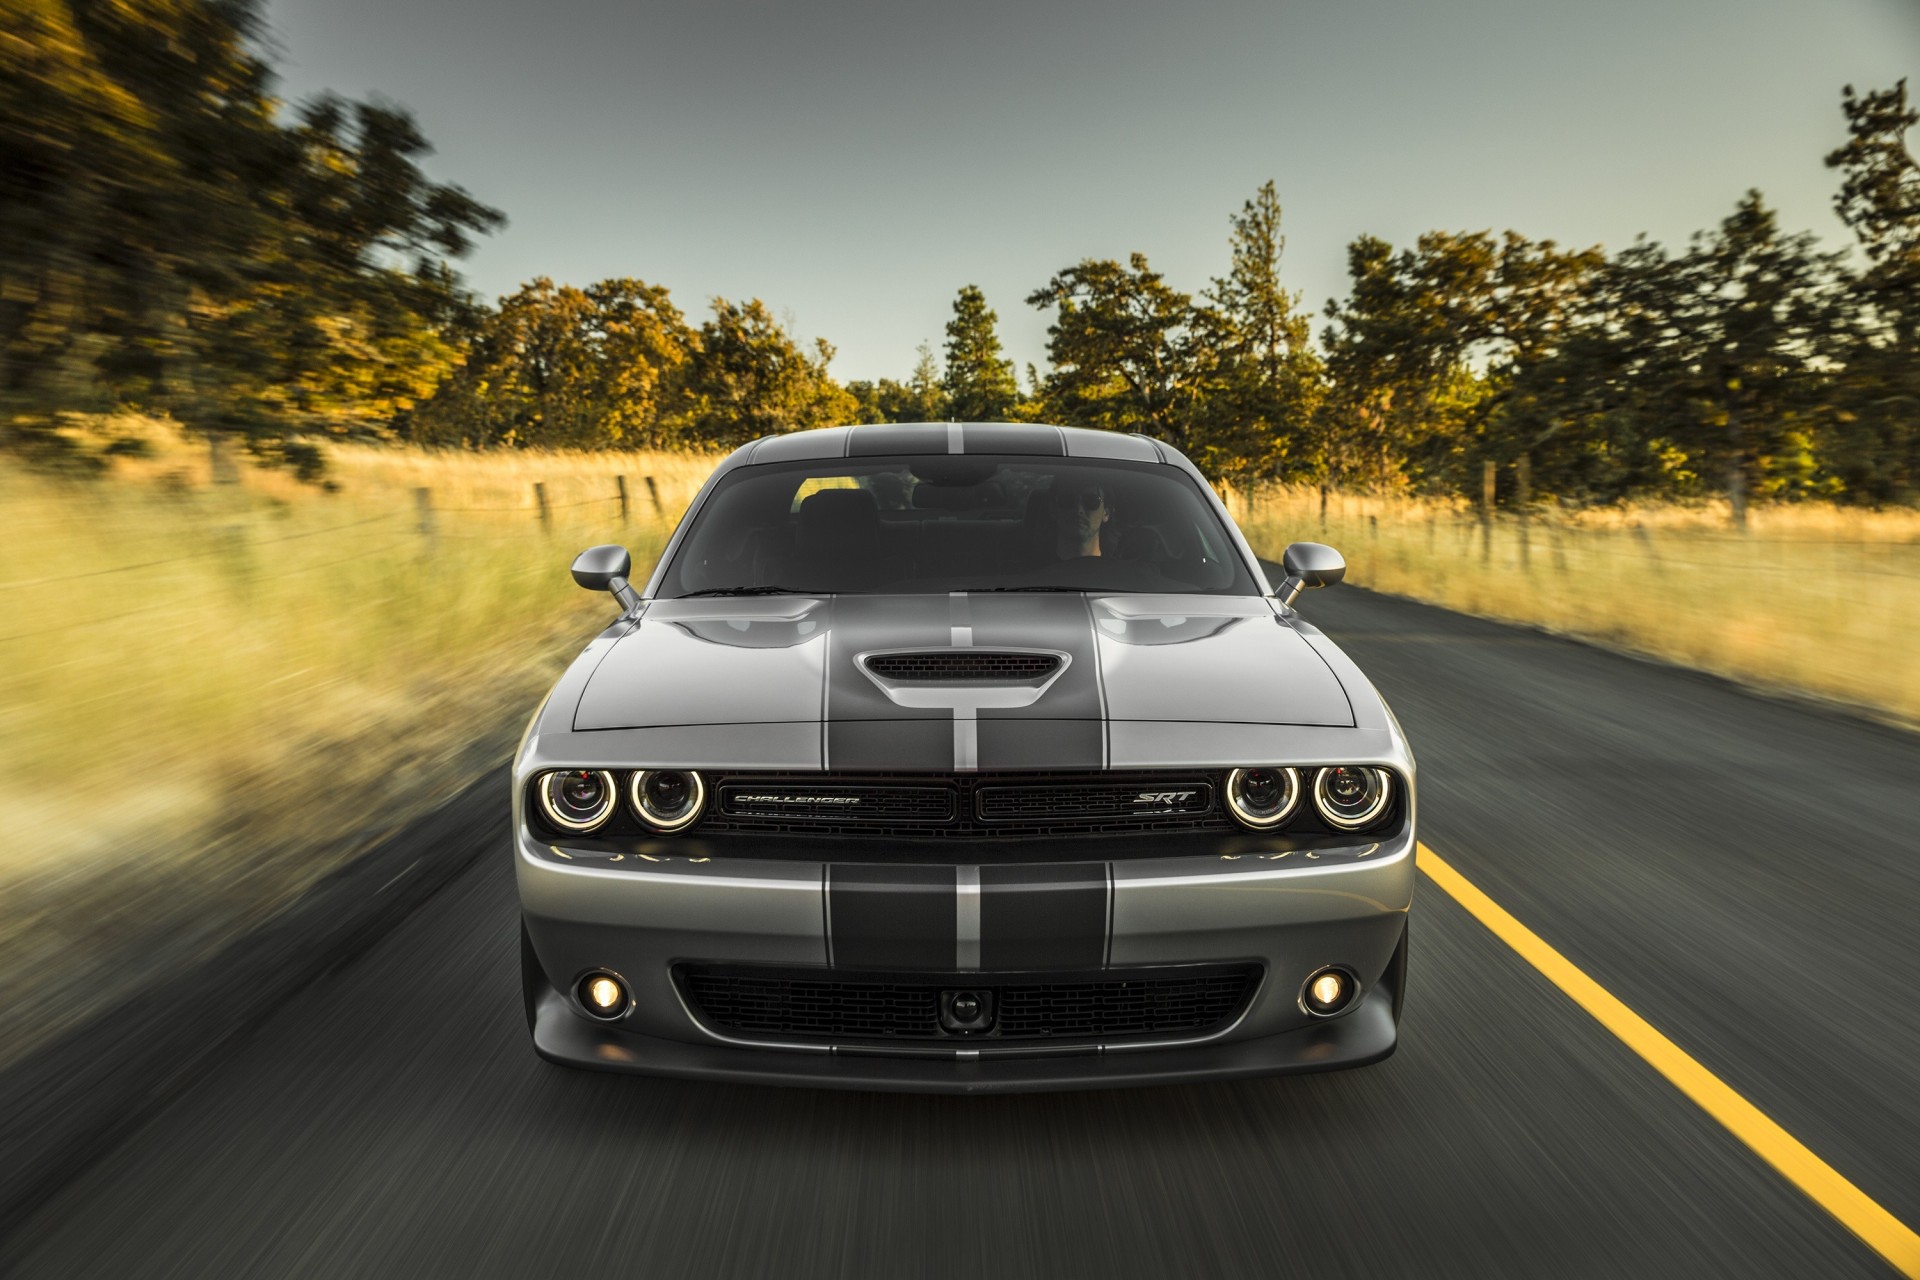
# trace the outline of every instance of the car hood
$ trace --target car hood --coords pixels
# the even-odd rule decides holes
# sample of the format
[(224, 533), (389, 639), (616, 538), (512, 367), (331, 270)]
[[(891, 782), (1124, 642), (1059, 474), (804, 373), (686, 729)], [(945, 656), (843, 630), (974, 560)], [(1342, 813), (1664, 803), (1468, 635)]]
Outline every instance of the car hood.
[[(1102, 734), (1110, 721), (1352, 726), (1356, 722), (1344, 688), (1319, 654), (1260, 597), (987, 592), (905, 596), (757, 597), (655, 601), (594, 669), (574, 713), (574, 730), (809, 722), (823, 726), (822, 743), (842, 743), (841, 757), (895, 758), (903, 768), (923, 767), (919, 754), (961, 752), (955, 722), (977, 724), (980, 743), (1004, 743), (988, 754), (1018, 764), (1031, 757), (1034, 767), (1080, 754), (1066, 740)], [(869, 674), (861, 659), (886, 650), (1043, 650), (1060, 658), (1052, 678), (1012, 691), (964, 682), (892, 684)]]

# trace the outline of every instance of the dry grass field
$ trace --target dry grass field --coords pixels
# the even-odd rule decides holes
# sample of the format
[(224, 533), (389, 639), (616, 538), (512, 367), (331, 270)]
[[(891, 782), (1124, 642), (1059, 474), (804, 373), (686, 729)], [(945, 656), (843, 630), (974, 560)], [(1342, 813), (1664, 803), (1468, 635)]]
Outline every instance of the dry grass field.
[[(112, 995), (126, 974), (157, 974), (210, 953), (360, 849), (508, 757), (514, 737), (559, 669), (615, 610), (610, 599), (578, 590), (566, 572), (573, 553), (592, 542), (623, 541), (642, 570), (713, 464), (711, 458), (636, 454), (437, 454), (368, 448), (330, 449), (332, 492), (241, 462), (235, 483), (212, 484), (208, 454), (161, 424), (119, 420), (113, 434), (147, 438), (148, 456), (116, 458), (105, 478), (63, 481), (0, 465), (0, 816), (8, 830), (0, 873), (0, 1063), (96, 1007), (73, 992)], [(629, 482), (628, 519), (621, 521), (616, 476)], [(549, 519), (541, 522), (534, 484), (545, 486)]]
[(1326, 541), (1345, 553), (1353, 583), (1475, 614), (1524, 623), (1725, 675), (1759, 687), (1814, 695), (1912, 726), (1920, 721), (1920, 511), (1875, 512), (1813, 504), (1755, 509), (1746, 535), (1731, 531), (1724, 506), (1659, 506), (1543, 514), (1523, 524), (1508, 516), (1484, 526), (1464, 504), (1333, 494), (1323, 527), (1317, 490), (1277, 488), (1236, 495), (1229, 502), (1260, 554), (1277, 560), (1289, 540)]

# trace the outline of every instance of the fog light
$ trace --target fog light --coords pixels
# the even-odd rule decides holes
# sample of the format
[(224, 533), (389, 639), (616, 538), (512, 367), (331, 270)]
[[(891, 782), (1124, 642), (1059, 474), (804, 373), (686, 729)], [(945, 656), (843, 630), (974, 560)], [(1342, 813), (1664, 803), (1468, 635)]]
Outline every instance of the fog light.
[(578, 990), (581, 1003), (591, 1015), (603, 1019), (612, 1019), (624, 1015), (629, 1003), (629, 996), (623, 983), (610, 973), (591, 973), (581, 980)]
[(1314, 1016), (1329, 1017), (1341, 1012), (1349, 1005), (1359, 986), (1348, 972), (1337, 968), (1325, 968), (1309, 976), (1302, 990), (1301, 1005), (1305, 1011)]

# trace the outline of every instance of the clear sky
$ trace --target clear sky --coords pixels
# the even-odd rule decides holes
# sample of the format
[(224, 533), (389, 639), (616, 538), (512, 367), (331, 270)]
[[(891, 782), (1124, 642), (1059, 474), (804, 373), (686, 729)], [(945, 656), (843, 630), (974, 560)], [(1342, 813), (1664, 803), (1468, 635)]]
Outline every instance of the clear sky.
[(1046, 317), (1023, 298), (1080, 258), (1145, 252), (1176, 286), (1195, 292), (1226, 268), (1227, 216), (1269, 178), (1285, 205), (1285, 276), (1313, 310), (1345, 291), (1344, 246), (1362, 231), (1402, 244), (1426, 229), (1512, 229), (1565, 244), (1623, 246), (1641, 231), (1674, 244), (1729, 213), (1745, 188), (1759, 186), (1790, 226), (1845, 244), (1822, 155), (1842, 140), (1841, 86), (1879, 87), (1920, 72), (1920, 0), (1457, 0), (1303, 0), (1174, 4), (1121, 0), (736, 2), (732, 0), (266, 0), (287, 94), (381, 95), (411, 107), (438, 151), (429, 171), (506, 211), (512, 222), (465, 261), (465, 274), (489, 298), (539, 274), (578, 284), (618, 274), (665, 285), (696, 322), (710, 296), (761, 297), (801, 335), (832, 340), (840, 379), (907, 376), (921, 340), (939, 346), (954, 291), (970, 281), (984, 288), (1014, 359), (1044, 364)]

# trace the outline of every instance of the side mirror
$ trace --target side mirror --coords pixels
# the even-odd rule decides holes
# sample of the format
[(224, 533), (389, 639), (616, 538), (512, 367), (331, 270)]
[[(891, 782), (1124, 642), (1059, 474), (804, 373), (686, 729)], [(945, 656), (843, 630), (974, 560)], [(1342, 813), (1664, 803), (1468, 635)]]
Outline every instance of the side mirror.
[(604, 544), (588, 548), (579, 554), (572, 563), (571, 572), (577, 584), (589, 590), (611, 592), (624, 611), (630, 611), (639, 604), (639, 597), (628, 581), (632, 566), (630, 553), (622, 545)]
[(1337, 550), (1324, 544), (1309, 542), (1298, 542), (1289, 544), (1283, 556), (1283, 567), (1287, 576), (1275, 594), (1283, 605), (1292, 607), (1303, 590), (1333, 585), (1343, 581), (1346, 571), (1345, 560)]

